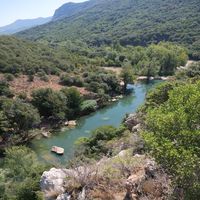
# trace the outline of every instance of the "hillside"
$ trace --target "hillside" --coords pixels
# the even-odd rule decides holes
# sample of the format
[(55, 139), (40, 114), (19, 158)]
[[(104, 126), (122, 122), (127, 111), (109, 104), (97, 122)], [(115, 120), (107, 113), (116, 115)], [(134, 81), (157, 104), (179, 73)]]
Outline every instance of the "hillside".
[(80, 14), (80, 12), (84, 12), (86, 10), (91, 8), (95, 5), (99, 3), (99, 1), (95, 1), (93, 0), (92, 2), (88, 1), (81, 3), (71, 3), (73, 2), (67, 3), (63, 5), (55, 11), (54, 15), (52, 20), (54, 21), (62, 19), (68, 17), (70, 17), (76, 14)]
[[(199, 59), (199, 50), (200, 38), (199, 34), (200, 28), (200, 9), (199, 0), (168, 0), (164, 1), (158, 0), (133, 0), (108, 0), (106, 1), (102, 0), (95, 4), (93, 3), (96, 2), (92, 0), (86, 4), (91, 6), (80, 13), (76, 8), (73, 13), (69, 14), (66, 18), (52, 22), (48, 24), (25, 31), (17, 34), (17, 36), (31, 40), (46, 41), (57, 43), (61, 43), (66, 40), (81, 40), (91, 46), (99, 46), (105, 44), (109, 45), (116, 42), (120, 42), (121, 45), (147, 45), (151, 43), (157, 43), (161, 41), (170, 41), (180, 43), (185, 45), (189, 48), (193, 58)], [(61, 16), (70, 9), (71, 4), (67, 4), (61, 8), (63, 9), (58, 9), (55, 15)], [(78, 4), (78, 7), (85, 4)]]
[(70, 64), (70, 60), (68, 58), (67, 54), (62, 52), (61, 50), (54, 50), (46, 45), (39, 44), (18, 39), (14, 37), (8, 36), (1, 36), (0, 39), (0, 72), (7, 73), (11, 73), (13, 74), (21, 72), (27, 74), (34, 74), (40, 71), (44, 71), (48, 74), (54, 74), (62, 68), (63, 69), (67, 68)]
[(1, 27), (0, 28), (0, 35), (8, 35), (16, 33), (20, 31), (22, 31), (33, 27), (47, 23), (53, 18), (49, 17), (47, 18), (40, 18), (32, 19), (18, 20), (8, 25)]

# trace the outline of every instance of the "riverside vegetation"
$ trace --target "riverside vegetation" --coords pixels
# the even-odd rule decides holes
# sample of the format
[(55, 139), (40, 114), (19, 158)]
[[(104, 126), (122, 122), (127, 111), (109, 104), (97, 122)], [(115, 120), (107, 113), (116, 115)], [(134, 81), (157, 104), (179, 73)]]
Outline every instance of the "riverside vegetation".
[[(90, 1), (83, 11), (75, 10), (72, 15), (53, 21), (47, 24), (19, 33), (14, 36), (0, 36), (0, 144), (3, 157), (0, 164), (0, 200), (39, 200), (44, 198), (39, 186), (39, 181), (43, 172), (51, 167), (41, 164), (34, 152), (24, 145), (36, 135), (40, 126), (48, 122), (52, 124), (58, 124), (67, 119), (73, 119), (94, 111), (99, 107), (106, 105), (111, 98), (125, 91), (127, 83), (132, 83), (136, 76), (158, 77), (163, 76), (174, 76), (176, 81), (162, 84), (148, 94), (144, 105), (138, 110), (137, 117), (141, 124), (136, 135), (123, 122), (119, 128), (107, 126), (94, 130), (90, 138), (82, 138), (78, 141), (75, 156), (67, 168), (76, 169), (80, 166), (94, 166), (92, 173), (96, 172), (98, 163), (105, 157), (112, 160), (105, 163), (101, 176), (95, 179), (87, 174), (83, 177), (71, 177), (70, 182), (64, 190), (70, 193), (72, 198), (77, 199), (77, 195), (84, 189), (88, 199), (113, 199), (113, 194), (118, 192), (123, 186), (124, 180), (136, 170), (145, 166), (145, 158), (138, 159), (132, 155), (136, 153), (143, 153), (153, 157), (171, 180), (170, 191), (164, 192), (164, 199), (181, 197), (187, 200), (200, 199), (199, 158), (200, 110), (199, 106), (200, 100), (200, 65), (198, 61), (187, 67), (177, 70), (177, 67), (185, 66), (188, 57), (196, 60), (200, 59), (199, 18), (199, 0), (177, 0), (173, 2), (156, 0), (126, 1), (117, 0), (97, 1)], [(104, 69), (104, 67), (122, 67), (120, 77)], [(122, 149), (127, 151), (126, 158), (120, 158), (116, 157)], [(105, 188), (112, 188), (114, 184), (116, 186), (106, 194)], [(26, 85), (33, 85), (32, 89), (24, 89)], [(25, 76), (25, 81), (15, 84)], [(119, 83), (124, 80), (124, 89)], [(51, 194), (54, 199), (60, 194)], [(38, 82), (42, 83), (41, 87), (37, 87)], [(131, 191), (127, 197), (131, 198)], [(24, 146), (15, 146), (23, 143)]]

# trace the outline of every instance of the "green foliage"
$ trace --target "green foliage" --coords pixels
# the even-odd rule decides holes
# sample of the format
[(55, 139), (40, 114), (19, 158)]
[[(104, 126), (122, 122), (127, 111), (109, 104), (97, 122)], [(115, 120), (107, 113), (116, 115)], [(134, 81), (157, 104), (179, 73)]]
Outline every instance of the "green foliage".
[(41, 116), (48, 117), (52, 117), (52, 118), (60, 120), (61, 119), (65, 119), (65, 114), (67, 109), (66, 105), (67, 99), (63, 93), (54, 91), (53, 90), (49, 88), (44, 88), (46, 89), (39, 89), (33, 92), (32, 95), (32, 102), (35, 107), (38, 108), (39, 111)]
[(94, 100), (85, 100), (87, 101), (83, 101), (81, 105), (81, 112), (85, 114), (87, 114), (96, 110), (97, 108), (97, 102)]
[(79, 77), (81, 76), (70, 76), (66, 74), (65, 74), (61, 76), (60, 81), (61, 79), (61, 84), (65, 85), (66, 86), (73, 86), (82, 87), (84, 83), (83, 82), (82, 78)]
[(4, 199), (5, 195), (4, 196), (5, 193), (5, 170), (4, 170), (0, 168), (0, 200), (4, 200), (5, 198)]
[(7, 73), (9, 74), (5, 74), (4, 76), (7, 82), (8, 80), (9, 82), (14, 80), (15, 77), (11, 74)]
[(88, 157), (98, 158), (103, 155), (107, 155), (109, 152), (109, 148), (107, 148), (105, 144), (109, 141), (118, 137), (122, 136), (125, 130), (125, 129), (123, 126), (119, 128), (118, 129), (111, 126), (102, 126), (93, 131), (91, 137), (87, 138), (80, 138), (78, 142), (76, 143), (78, 144), (77, 151), (76, 153), (79, 155), (85, 155)]
[(81, 59), (78, 58), (78, 55), (73, 55), (61, 47), (55, 48), (49, 46), (45, 44), (40, 44), (26, 41), (18, 39), (14, 37), (8, 36), (0, 36), (0, 72), (13, 74), (20, 73), (31, 75), (38, 73), (43, 71), (44, 75), (47, 74), (54, 74), (58, 75), (62, 71), (67, 71), (72, 63), (75, 63), (75, 60), (79, 60), (79, 63), (81, 63)]
[[(82, 41), (90, 46), (98, 46), (114, 44), (117, 46), (119, 42), (122, 46), (130, 45), (137, 46), (139, 45), (144, 46), (162, 41), (169, 41), (186, 45), (190, 50), (190, 55), (197, 59), (200, 58), (199, 48), (200, 46), (200, 38), (199, 33), (200, 25), (199, 0), (173, 0), (175, 1), (168, 0), (164, 1), (158, 0), (133, 0), (113, 0), (109, 0), (105, 1), (90, 1), (91, 6), (83, 12), (79, 11), (76, 15), (57, 21), (16, 34), (21, 37), (42, 42), (49, 41), (55, 45), (60, 44), (65, 45), (67, 40), (70, 40), (75, 42), (79, 48)], [(109, 54), (109, 63), (112, 65), (115, 54)], [(85, 54), (87, 51), (81, 49), (80, 51)], [(120, 60), (123, 60), (123, 53), (120, 57)], [(173, 58), (172, 54), (167, 55)], [(77, 50), (77, 48), (73, 48), (73, 50)], [(70, 46), (72, 42), (67, 45)], [(97, 4), (94, 6), (91, 4)], [(93, 53), (89, 55), (95, 55)]]
[(35, 154), (29, 149), (23, 146), (18, 146), (20, 147), (13, 147), (9, 149), (6, 150), (5, 160), (3, 166), (4, 170), (3, 172), (3, 176), (4, 182), (1, 183), (2, 187), (3, 185), (4, 190), (0, 195), (0, 199), (4, 199), (9, 200), (13, 199), (20, 200), (42, 200), (42, 198), (40, 194), (39, 181), (42, 173), (45, 169), (45, 167), (39, 163), (37, 159)]
[(102, 93), (103, 90), (103, 93), (108, 94), (115, 93), (119, 93), (119, 81), (115, 74), (114, 74), (107, 72), (104, 71), (100, 69), (98, 71), (90, 72), (84, 80), (86, 83), (86, 88), (91, 91), (97, 93)]
[(9, 88), (9, 84), (5, 81), (0, 81), (0, 96), (13, 97), (13, 95)]
[(178, 79), (184, 80), (188, 78), (191, 79), (191, 78), (194, 79), (198, 80), (200, 76), (200, 62), (195, 62), (193, 63), (186, 68), (182, 69), (181, 68), (178, 72), (177, 70), (176, 77)]
[(37, 109), (36, 109), (30, 104), (26, 103), (19, 99), (14, 100), (10, 99), (3, 99), (1, 103), (1, 110), (2, 108), (1, 115), (0, 126), (2, 131), (3, 130), (8, 131), (8, 127), (10, 128), (10, 132), (13, 133), (21, 133), (26, 132), (31, 129), (33, 128), (40, 123), (40, 117)]
[(145, 109), (150, 109), (158, 107), (162, 104), (169, 100), (169, 93), (177, 84), (174, 82), (165, 82), (160, 84), (157, 87), (148, 92), (147, 96), (146, 97), (145, 106), (144, 104)]
[(127, 87), (128, 82), (129, 83), (132, 83), (134, 79), (134, 75), (133, 70), (130, 66), (126, 66), (124, 67), (123, 67), (120, 75), (123, 80), (124, 84), (124, 91), (126, 91)]
[(173, 176), (175, 183), (180, 187), (184, 189), (185, 199), (199, 199), (200, 195), (199, 191), (200, 187), (199, 170), (200, 155), (199, 152), (200, 145), (199, 141), (200, 133), (199, 129), (200, 109), (200, 82), (193, 84), (186, 84), (175, 87), (166, 95), (164, 91), (164, 102), (162, 98), (161, 101), (157, 107), (148, 110), (146, 119), (147, 131), (143, 135), (148, 146), (159, 163), (163, 165)]
[(67, 89), (62, 89), (61, 92), (63, 93), (67, 100), (66, 102), (66, 106), (68, 109), (69, 118), (70, 117), (76, 117), (77, 114), (79, 114), (81, 103), (82, 102), (82, 98), (79, 91), (76, 88), (72, 87)]

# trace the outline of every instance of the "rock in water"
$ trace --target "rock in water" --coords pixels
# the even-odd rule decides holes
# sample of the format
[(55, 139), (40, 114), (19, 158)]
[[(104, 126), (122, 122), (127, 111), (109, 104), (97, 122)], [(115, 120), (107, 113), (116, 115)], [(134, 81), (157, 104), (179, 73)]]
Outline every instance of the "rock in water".
[(64, 153), (64, 149), (60, 147), (54, 146), (53, 146), (51, 150), (53, 152), (59, 155), (63, 155)]

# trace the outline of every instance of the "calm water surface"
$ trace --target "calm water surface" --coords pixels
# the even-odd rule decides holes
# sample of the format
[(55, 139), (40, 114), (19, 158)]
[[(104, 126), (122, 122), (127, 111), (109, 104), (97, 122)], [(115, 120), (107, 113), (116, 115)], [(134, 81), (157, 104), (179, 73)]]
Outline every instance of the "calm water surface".
[[(99, 110), (92, 114), (81, 118), (77, 121), (78, 123), (77, 127), (73, 129), (66, 129), (58, 133), (55, 133), (52, 137), (47, 139), (43, 138), (39, 140), (35, 139), (31, 144), (31, 148), (36, 152), (40, 159), (49, 163), (57, 165), (66, 164), (69, 159), (73, 157), (74, 150), (75, 144), (74, 144), (77, 139), (81, 137), (90, 137), (91, 131), (100, 126), (106, 125), (110, 125), (118, 127), (125, 116), (125, 114), (135, 112), (140, 105), (143, 104), (147, 91), (153, 87), (158, 83), (154, 81), (147, 85), (145, 84), (129, 85), (128, 87), (134, 91), (131, 94), (116, 102), (111, 105)], [(57, 146), (65, 148), (65, 154), (62, 156), (58, 156), (51, 152), (51, 146)]]

